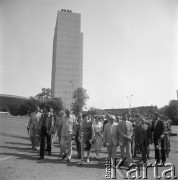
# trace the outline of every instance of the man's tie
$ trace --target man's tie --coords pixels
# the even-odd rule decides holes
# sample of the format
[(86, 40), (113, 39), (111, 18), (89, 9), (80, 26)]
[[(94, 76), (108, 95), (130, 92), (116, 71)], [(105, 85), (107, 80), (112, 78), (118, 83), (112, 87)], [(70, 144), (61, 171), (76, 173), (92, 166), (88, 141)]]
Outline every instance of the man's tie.
[(127, 136), (127, 131), (126, 120), (125, 123), (125, 133)]

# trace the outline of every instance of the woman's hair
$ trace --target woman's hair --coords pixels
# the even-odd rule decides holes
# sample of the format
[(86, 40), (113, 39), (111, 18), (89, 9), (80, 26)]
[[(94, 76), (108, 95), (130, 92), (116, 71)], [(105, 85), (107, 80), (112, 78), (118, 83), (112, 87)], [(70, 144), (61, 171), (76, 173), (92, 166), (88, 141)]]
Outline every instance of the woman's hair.
[(82, 119), (83, 119), (88, 116), (88, 113), (84, 113), (83, 115), (82, 113)]

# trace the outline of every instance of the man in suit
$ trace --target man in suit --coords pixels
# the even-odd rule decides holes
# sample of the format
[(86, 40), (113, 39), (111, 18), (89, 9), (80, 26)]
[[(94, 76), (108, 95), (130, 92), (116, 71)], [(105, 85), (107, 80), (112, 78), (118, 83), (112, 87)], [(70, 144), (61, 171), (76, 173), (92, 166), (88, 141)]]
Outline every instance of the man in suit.
[(79, 136), (80, 132), (80, 125), (82, 118), (82, 114), (80, 113), (77, 118), (76, 121), (76, 125), (75, 132), (76, 130), (75, 136), (75, 140), (77, 152), (78, 154), (77, 153), (77, 158), (80, 159), (81, 157), (81, 145)]
[(118, 130), (120, 141), (119, 139), (120, 143), (121, 155), (122, 160), (125, 160), (125, 154), (124, 150), (126, 146), (126, 157), (128, 164), (129, 167), (132, 162), (131, 145), (132, 138), (133, 134), (133, 127), (131, 122), (127, 120), (127, 115), (123, 115), (122, 120), (123, 121), (119, 122), (118, 126)]
[(50, 116), (50, 112), (49, 114), (50, 109), (48, 105), (46, 104), (44, 104), (43, 111), (40, 121), (39, 125), (41, 130), (41, 134), (40, 151), (40, 155), (39, 160), (43, 159), (44, 158), (44, 154), (45, 140), (45, 136), (47, 141), (47, 146), (48, 156), (52, 155), (51, 154), (51, 133), (53, 129), (52, 124), (52, 118)]
[(164, 140), (165, 136), (165, 128), (164, 121), (162, 120), (157, 112), (154, 112), (153, 117), (153, 119), (151, 129), (152, 134), (153, 132), (153, 136), (155, 151), (155, 156), (156, 164), (160, 164), (160, 154), (162, 159), (162, 164), (165, 164), (166, 160), (165, 151), (165, 144)]
[(133, 156), (135, 159), (137, 152), (139, 152), (140, 148), (138, 144), (136, 142), (136, 137), (137, 129), (140, 123), (140, 118), (138, 114), (135, 116), (135, 126), (133, 128), (133, 141), (134, 145), (133, 150)]
[(135, 134), (135, 140), (137, 145), (138, 143), (141, 149), (142, 154), (142, 158), (143, 162), (145, 165), (147, 162), (147, 157), (146, 159), (147, 151), (148, 147), (150, 142), (151, 142), (151, 134), (150, 127), (149, 125), (145, 123), (145, 119), (143, 118), (140, 119), (140, 123), (137, 127)]
[(116, 153), (118, 142), (118, 127), (117, 129), (118, 123), (114, 122), (115, 121), (115, 117), (113, 116), (109, 116), (108, 118), (108, 122), (105, 126), (103, 136), (103, 145), (106, 146), (107, 146), (108, 156), (108, 157), (112, 159), (112, 162), (114, 162), (116, 157)]

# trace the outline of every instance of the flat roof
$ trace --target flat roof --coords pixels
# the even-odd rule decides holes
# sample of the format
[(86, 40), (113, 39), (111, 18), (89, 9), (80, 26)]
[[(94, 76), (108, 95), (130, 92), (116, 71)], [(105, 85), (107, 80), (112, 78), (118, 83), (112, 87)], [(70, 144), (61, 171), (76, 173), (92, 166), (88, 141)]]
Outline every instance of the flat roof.
[(27, 100), (30, 98), (20, 96), (12, 95), (4, 94), (0, 94), (0, 97), (15, 98)]

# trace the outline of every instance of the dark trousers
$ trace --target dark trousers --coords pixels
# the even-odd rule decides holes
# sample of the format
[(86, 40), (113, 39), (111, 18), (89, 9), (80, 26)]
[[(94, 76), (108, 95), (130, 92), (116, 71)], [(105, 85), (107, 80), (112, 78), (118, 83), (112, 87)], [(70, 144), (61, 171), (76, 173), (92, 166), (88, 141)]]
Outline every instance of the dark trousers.
[(158, 162), (160, 162), (160, 157), (161, 157), (163, 164), (166, 160), (165, 149), (165, 142), (163, 138), (161, 141), (161, 147), (159, 147), (158, 139), (154, 139), (155, 153), (155, 160)]
[(147, 155), (148, 144), (144, 142), (145, 143), (141, 144), (140, 145), (142, 156), (143, 163), (147, 163), (147, 159), (146, 155)]
[(51, 135), (47, 134), (46, 128), (47, 127), (43, 126), (41, 128), (41, 136), (40, 151), (40, 157), (44, 157), (44, 153), (45, 143), (45, 138), (46, 136), (47, 144), (47, 149), (48, 153), (51, 153)]
[(81, 156), (81, 144), (79, 140), (79, 136), (80, 135), (76, 134), (75, 139), (76, 146), (78, 155)]

